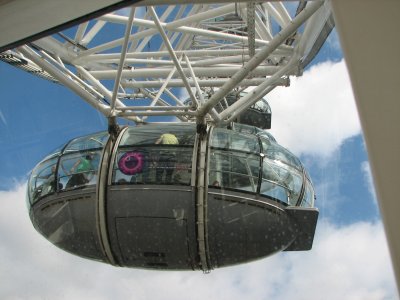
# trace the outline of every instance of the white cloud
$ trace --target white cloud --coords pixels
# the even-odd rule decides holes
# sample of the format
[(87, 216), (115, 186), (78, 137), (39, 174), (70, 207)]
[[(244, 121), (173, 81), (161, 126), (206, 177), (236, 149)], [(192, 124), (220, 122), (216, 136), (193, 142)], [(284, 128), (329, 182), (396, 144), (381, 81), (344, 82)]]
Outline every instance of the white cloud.
[(349, 226), (339, 228), (321, 220), (319, 224), (313, 250), (306, 252), (287, 252), (245, 265), (215, 270), (208, 275), (204, 275), (200, 272), (158, 272), (114, 267), (80, 258), (64, 252), (49, 243), (36, 232), (30, 223), (24, 203), (25, 187), (20, 187), (14, 191), (0, 193), (1, 204), (0, 217), (0, 299), (168, 299), (277, 299), (398, 299), (383, 230), (381, 223), (356, 223)]
[(321, 156), (326, 158), (339, 148), (345, 139), (360, 133), (361, 129), (353, 95), (346, 67), (344, 61), (335, 63), (329, 61), (314, 66), (305, 72), (303, 76), (298, 78), (291, 78), (291, 88), (277, 88), (267, 96), (272, 109), (272, 132), (281, 144), (297, 154), (308, 154)]

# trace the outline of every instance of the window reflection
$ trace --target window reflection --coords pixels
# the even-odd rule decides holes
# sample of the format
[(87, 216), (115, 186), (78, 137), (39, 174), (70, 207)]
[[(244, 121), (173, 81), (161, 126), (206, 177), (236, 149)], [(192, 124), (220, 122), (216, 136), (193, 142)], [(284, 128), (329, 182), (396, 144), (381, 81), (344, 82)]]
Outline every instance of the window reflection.
[(96, 184), (97, 178), (97, 173), (100, 159), (101, 151), (87, 151), (85, 152), (81, 152), (70, 154), (65, 155), (61, 158), (60, 162), (59, 171), (59, 179), (63, 189), (69, 189), (83, 186), (88, 185)]
[(231, 152), (220, 150), (213, 150), (210, 159), (210, 170), (209, 181), (211, 186), (236, 189), (256, 193), (258, 184), (259, 162), (259, 157), (256, 155), (246, 155), (239, 153), (234, 154)]
[(237, 150), (239, 151), (260, 153), (260, 149), (258, 139), (254, 135), (250, 135), (237, 132), (230, 130), (219, 128), (214, 129), (211, 141), (211, 147), (217, 148)]
[(32, 204), (42, 197), (59, 191), (96, 184), (97, 180), (97, 175), (102, 149), (106, 142), (108, 137), (108, 132), (102, 132), (91, 135), (77, 138), (68, 143), (62, 152), (63, 147), (59, 147), (46, 157), (44, 161), (37, 166), (32, 172), (29, 183), (29, 195), (30, 203)]
[(191, 178), (191, 171), (193, 147), (168, 147), (159, 145), (148, 147), (134, 147), (124, 148), (119, 150), (114, 164), (113, 175), (113, 184), (168, 184), (189, 185)]
[(124, 134), (119, 145), (117, 154), (113, 166), (113, 184), (168, 184), (189, 185), (191, 180), (191, 176), (193, 149), (196, 133), (195, 124), (164, 124), (154, 126), (150, 125), (133, 127), (128, 129)]
[[(209, 186), (213, 187), (233, 189), (255, 193), (294, 206), (301, 202), (303, 206), (312, 207), (314, 198), (312, 185), (308, 177), (305, 173), (300, 160), (289, 151), (276, 143), (274, 138), (264, 131), (251, 132), (254, 127), (247, 126), (240, 124), (234, 124), (234, 131), (221, 128), (214, 129), (211, 139), (211, 152), (209, 166), (210, 170), (209, 177)], [(261, 142), (262, 148), (262, 152), (259, 146)]]
[[(233, 125), (234, 129), (214, 128), (209, 141), (210, 148), (208, 166), (208, 183), (210, 187), (242, 191), (259, 195), (291, 205), (300, 205), (306, 207), (314, 207), (314, 193), (311, 181), (298, 158), (278, 144), (263, 131), (254, 127), (243, 125)], [(196, 133), (195, 124), (165, 124), (140, 126), (128, 128), (123, 134), (117, 151), (113, 156), (111, 184), (157, 184), (190, 185), (192, 178), (192, 163)], [(96, 184), (103, 147), (107, 141), (108, 133), (103, 132), (75, 139), (68, 143), (64, 150), (57, 149), (55, 153), (51, 154), (33, 170), (29, 182), (28, 194), (31, 205), (46, 195)]]
[(313, 207), (314, 205), (314, 194), (313, 190), (309, 181), (307, 181), (306, 184), (304, 196), (302, 201), (300, 205), (304, 207)]
[(56, 174), (57, 158), (53, 158), (38, 165), (33, 171), (30, 178), (29, 187), (29, 196), (31, 203), (35, 202), (40, 198), (44, 196), (52, 193), (56, 191)]
[(279, 161), (283, 163), (291, 166), (296, 168), (301, 171), (303, 169), (300, 160), (290, 152), (286, 149), (278, 144), (262, 138), (261, 140), (262, 144), (263, 152), (266, 156), (266, 157), (270, 159)]
[(297, 171), (297, 170), (270, 160), (268, 158), (264, 158), (263, 164), (262, 181), (260, 192), (262, 194), (276, 199), (287, 203), (291, 205), (296, 205), (301, 193), (302, 184), (303, 184), (302, 174)]
[(155, 145), (160, 136), (167, 133), (172, 134), (178, 139), (179, 145), (193, 145), (195, 140), (196, 132), (194, 124), (180, 124), (178, 125), (165, 124), (152, 126), (154, 125), (138, 126), (129, 128), (124, 134), (118, 147), (122, 147), (130, 145), (133, 146)]
[(103, 148), (108, 138), (108, 133), (106, 132), (101, 132), (91, 135), (77, 138), (71, 141), (67, 146), (64, 151), (64, 153), (66, 153), (78, 151), (82, 151), (92, 149), (96, 149)]

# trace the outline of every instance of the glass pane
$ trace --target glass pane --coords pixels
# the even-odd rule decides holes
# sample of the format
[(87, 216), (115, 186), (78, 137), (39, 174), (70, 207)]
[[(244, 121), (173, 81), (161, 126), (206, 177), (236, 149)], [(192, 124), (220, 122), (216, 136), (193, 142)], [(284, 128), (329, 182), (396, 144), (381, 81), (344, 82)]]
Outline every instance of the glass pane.
[(100, 150), (96, 151), (89, 151), (70, 154), (62, 156), (59, 167), (60, 189), (67, 189), (89, 185), (96, 184), (97, 180), (97, 176), (99, 164), (101, 156), (101, 151)]
[(275, 143), (264, 139), (261, 139), (263, 149), (263, 153), (265, 154), (267, 158), (285, 163), (286, 164), (294, 167), (298, 169), (299, 170), (303, 170), (302, 165), (299, 159), (286, 149), (278, 144)]
[(255, 135), (257, 132), (257, 127), (244, 124), (238, 123), (233, 123), (232, 126), (232, 128), (234, 131), (246, 134), (251, 134)]
[(244, 134), (230, 130), (219, 128), (215, 128), (211, 140), (211, 147), (227, 149), (242, 151), (247, 152), (259, 153), (260, 149), (258, 140), (257, 136)]
[(132, 147), (120, 149), (118, 153), (114, 164), (113, 179), (113, 184), (125, 184), (129, 183), (136, 184), (168, 184), (189, 185), (191, 178), (191, 171), (193, 148), (178, 146), (172, 147), (168, 146), (157, 145), (149, 147)]
[(58, 147), (52, 151), (51, 151), (49, 155), (48, 155), (42, 160), (45, 161), (43, 160), (48, 160), (52, 158), (57, 157), (62, 154), (61, 153), (61, 152), (65, 145), (65, 144), (63, 145)]
[(268, 103), (265, 99), (262, 99), (258, 101), (253, 105), (250, 107), (253, 109), (262, 112), (267, 113), (271, 113), (271, 111), (270, 107)]
[(64, 151), (64, 153), (94, 149), (103, 148), (105, 144), (107, 141), (109, 135), (108, 132), (101, 132), (95, 134), (77, 138), (70, 142)]
[(232, 130), (236, 131), (237, 132), (248, 134), (252, 134), (258, 136), (263, 137), (263, 138), (276, 143), (276, 141), (274, 137), (267, 131), (263, 129), (257, 127), (244, 124), (237, 123), (233, 123), (232, 126)]
[(263, 179), (261, 183), (260, 194), (268, 197), (269, 198), (279, 200), (285, 203), (288, 203), (288, 195), (287, 191), (284, 187), (280, 185), (275, 182), (273, 182)]
[(56, 191), (56, 178), (55, 174), (56, 170), (57, 158), (55, 158), (50, 160), (43, 162), (36, 167), (32, 172), (29, 183), (29, 194), (30, 204), (36, 202), (39, 198), (54, 192)]
[(307, 179), (306, 184), (305, 191), (302, 202), (301, 201), (301, 206), (306, 207), (313, 207), (314, 205), (314, 194), (313, 189), (311, 184)]
[(302, 186), (302, 173), (296, 170), (278, 162), (274, 162), (264, 157), (263, 168), (263, 181), (262, 181), (260, 193), (266, 196), (272, 197), (282, 201), (291, 205), (296, 205), (299, 198)]
[(259, 168), (259, 157), (256, 155), (248, 155), (220, 150), (212, 150), (210, 157), (210, 167), (209, 184), (210, 186), (237, 189), (256, 193), (257, 191)]
[(196, 134), (195, 125), (189, 124), (179, 123), (181, 124), (154, 124), (138, 126), (128, 129), (124, 134), (121, 140), (120, 146), (137, 145), (145, 146), (146, 145), (155, 145), (160, 138), (163, 134), (171, 134), (175, 136), (178, 141), (178, 145), (193, 145), (194, 143)]
[(274, 137), (268, 132), (264, 130), (259, 129), (257, 132), (257, 136), (262, 137), (260, 138), (265, 139), (269, 141), (277, 143), (276, 142), (276, 141)]

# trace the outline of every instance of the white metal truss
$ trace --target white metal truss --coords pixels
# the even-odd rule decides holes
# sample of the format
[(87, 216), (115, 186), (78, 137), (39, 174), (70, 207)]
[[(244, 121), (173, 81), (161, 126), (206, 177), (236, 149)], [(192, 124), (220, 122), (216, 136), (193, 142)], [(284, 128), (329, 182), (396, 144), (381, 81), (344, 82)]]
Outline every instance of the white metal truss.
[[(166, 1), (142, 1), (132, 6), (104, 15), (71, 28), (0, 54), (0, 59), (69, 88), (107, 117), (118, 117), (142, 123), (150, 116), (175, 116), (184, 121), (210, 122), (219, 123), (229, 122), (276, 87), (289, 85), (289, 75), (301, 75), (304, 67), (312, 60), (333, 27), (329, 1), (276, 2), (255, 1), (212, 3), (190, 3), (178, 1), (174, 4), (162, 5)], [(244, 96), (231, 105), (224, 105), (221, 111), (214, 108), (229, 94), (234, 92)], [(250, 94), (238, 93), (253, 86)]]

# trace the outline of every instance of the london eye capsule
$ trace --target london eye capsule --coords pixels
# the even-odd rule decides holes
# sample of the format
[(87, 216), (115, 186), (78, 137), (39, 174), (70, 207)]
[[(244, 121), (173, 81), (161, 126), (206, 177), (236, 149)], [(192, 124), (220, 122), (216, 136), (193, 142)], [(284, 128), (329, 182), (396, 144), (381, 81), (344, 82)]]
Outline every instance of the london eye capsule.
[[(235, 118), (234, 122), (238, 123), (257, 127), (263, 129), (271, 129), (271, 123), (272, 115), (271, 108), (267, 100), (262, 98), (254, 103)], [(244, 91), (240, 92), (232, 92), (227, 95), (223, 100), (218, 103), (215, 108), (217, 112), (222, 112), (225, 108), (230, 106), (234, 103), (241, 97), (242, 97), (248, 93)], [(192, 103), (190, 97), (184, 101), (185, 106), (190, 106)], [(204, 99), (208, 99), (210, 95), (206, 94), (203, 95)]]
[(312, 245), (318, 213), (314, 206), (314, 193), (311, 181), (299, 159), (277, 143), (269, 133), (255, 127), (235, 123), (230, 129), (210, 126), (201, 130), (193, 123), (169, 123), (165, 124), (151, 124), (123, 128), (116, 137), (102, 132), (74, 139), (49, 155), (32, 170), (28, 186), (28, 199), (31, 220), (36, 229), (53, 244), (73, 254), (119, 266), (158, 269), (185, 270), (205, 270), (247, 262), (281, 251), (309, 250)]
[[(262, 98), (256, 102), (248, 108), (236, 118), (235, 122), (249, 125), (264, 129), (271, 129), (271, 121), (272, 115), (270, 106), (267, 100)], [(238, 100), (238, 98), (242, 97), (248, 93), (243, 91), (240, 93), (231, 93), (226, 96), (224, 100), (219, 103), (216, 108), (218, 112), (225, 105), (230, 106)]]

